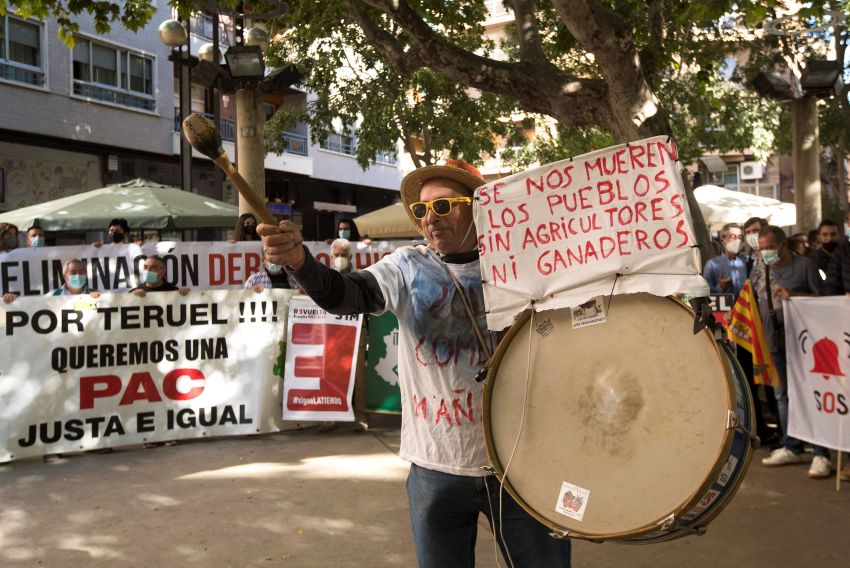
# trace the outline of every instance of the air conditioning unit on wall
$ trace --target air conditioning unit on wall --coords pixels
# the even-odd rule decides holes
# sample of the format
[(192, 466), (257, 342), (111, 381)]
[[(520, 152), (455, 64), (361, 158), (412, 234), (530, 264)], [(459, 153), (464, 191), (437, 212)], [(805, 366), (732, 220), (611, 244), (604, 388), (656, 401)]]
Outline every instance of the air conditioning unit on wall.
[(758, 180), (762, 178), (764, 174), (764, 167), (760, 162), (754, 161), (745, 161), (740, 164), (740, 180)]

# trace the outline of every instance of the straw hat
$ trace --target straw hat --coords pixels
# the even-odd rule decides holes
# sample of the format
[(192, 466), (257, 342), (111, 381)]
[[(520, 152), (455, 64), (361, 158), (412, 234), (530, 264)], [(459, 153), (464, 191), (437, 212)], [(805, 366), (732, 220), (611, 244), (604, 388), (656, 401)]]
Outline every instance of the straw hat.
[(422, 234), (421, 222), (415, 219), (408, 205), (419, 201), (422, 186), (428, 181), (435, 178), (447, 178), (459, 183), (469, 190), (469, 196), (472, 197), (474, 190), (485, 183), (478, 169), (462, 160), (446, 160), (445, 165), (433, 165), (419, 168), (406, 175), (401, 184), (401, 198), (406, 212), (411, 221)]

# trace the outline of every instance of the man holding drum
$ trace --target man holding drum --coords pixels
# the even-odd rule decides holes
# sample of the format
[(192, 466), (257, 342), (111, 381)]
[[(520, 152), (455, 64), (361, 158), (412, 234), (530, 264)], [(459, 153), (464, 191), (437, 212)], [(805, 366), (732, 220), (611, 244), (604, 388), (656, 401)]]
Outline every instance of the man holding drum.
[(394, 312), (399, 320), (399, 373), (403, 407), (400, 456), (412, 463), (407, 488), (416, 553), (421, 567), (473, 567), (478, 514), (485, 513), (510, 567), (565, 567), (570, 565), (570, 541), (550, 538), (549, 529), (521, 509), (506, 491), (500, 491), (498, 479), (483, 468), (489, 466), (481, 421), (483, 385), (474, 379), (494, 346), (492, 336), (487, 332), (476, 236), (472, 213), (472, 192), (484, 182), (477, 170), (464, 162), (451, 160), (444, 166), (430, 166), (413, 171), (402, 181), (401, 194), (407, 213), (429, 244), (401, 248), (365, 270), (342, 275), (317, 262), (302, 244), (302, 235), (296, 226), (286, 220), (277, 227), (265, 224), (257, 228), (269, 261), (284, 265), (304, 289), (323, 309), (335, 314)]

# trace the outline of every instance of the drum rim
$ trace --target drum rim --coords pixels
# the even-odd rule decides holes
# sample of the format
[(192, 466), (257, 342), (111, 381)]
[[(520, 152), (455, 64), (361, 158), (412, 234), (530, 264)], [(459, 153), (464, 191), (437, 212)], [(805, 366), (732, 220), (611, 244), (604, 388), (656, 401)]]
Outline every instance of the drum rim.
[[(625, 539), (659, 531), (669, 517), (658, 520), (628, 532), (604, 533), (582, 533), (563, 526), (556, 525), (540, 514), (521, 498), (511, 484), (504, 476), (504, 466), (496, 455), (491, 425), (491, 402), (496, 374), (506, 351), (520, 330), (531, 318), (533, 309), (526, 309), (517, 318), (501, 341), (487, 365), (487, 376), (484, 384), (482, 412), (486, 448), (491, 465), (500, 484), (523, 509), (540, 523), (556, 532), (568, 537), (596, 541)], [(735, 428), (726, 428), (720, 450), (715, 457), (715, 465), (693, 494), (680, 506), (669, 514), (677, 519), (691, 509), (699, 502), (712, 486), (722, 470), (724, 463), (720, 458), (730, 453), (734, 438)], [(728, 366), (724, 362), (723, 369), (727, 385), (726, 404), (729, 409), (735, 409), (734, 399), (735, 385)], [(652, 296), (659, 299), (672, 302), (694, 318), (694, 313), (691, 309), (675, 299), (668, 297)], [(708, 329), (700, 331), (709, 337), (718, 356), (722, 362), (724, 355), (717, 342)], [(714, 517), (711, 516), (699, 524), (704, 525)], [(729, 490), (728, 494), (733, 495), (734, 491)]]

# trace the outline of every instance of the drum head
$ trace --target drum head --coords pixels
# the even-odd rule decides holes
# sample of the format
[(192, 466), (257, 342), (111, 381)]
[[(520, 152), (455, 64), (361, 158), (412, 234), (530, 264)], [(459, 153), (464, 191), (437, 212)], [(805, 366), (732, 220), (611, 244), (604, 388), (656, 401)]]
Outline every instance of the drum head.
[(693, 335), (693, 313), (676, 301), (644, 294), (613, 296), (606, 322), (573, 329), (570, 310), (544, 311), (515, 324), (495, 355), (485, 391), (485, 426), (489, 455), (500, 475), (508, 467), (506, 487), (528, 511), (546, 525), (588, 538), (622, 538), (655, 530), (672, 514), (680, 512), (696, 498), (718, 471), (718, 462), (732, 442), (727, 423), (730, 408), (734, 408), (732, 379), (713, 338), (706, 332)]

